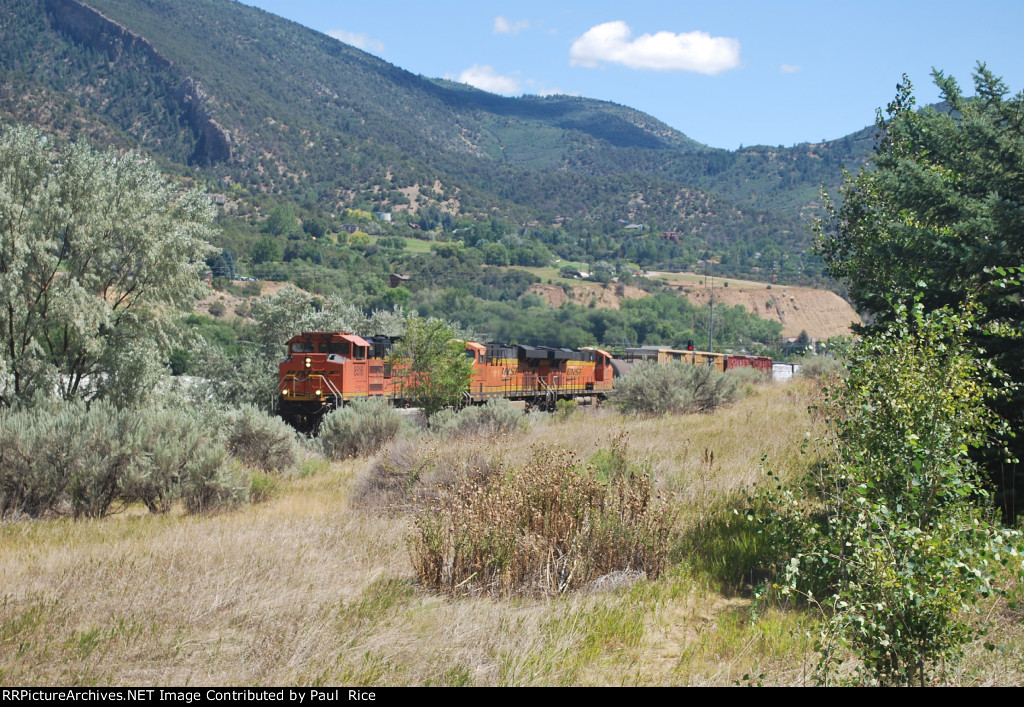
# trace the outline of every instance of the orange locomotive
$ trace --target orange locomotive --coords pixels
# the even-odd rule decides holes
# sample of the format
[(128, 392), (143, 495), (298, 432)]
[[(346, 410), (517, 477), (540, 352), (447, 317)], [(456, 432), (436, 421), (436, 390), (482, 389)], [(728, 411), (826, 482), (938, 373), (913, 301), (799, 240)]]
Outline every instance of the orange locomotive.
[[(402, 392), (401, 377), (395, 375), (386, 357), (395, 340), (382, 336), (365, 339), (354, 334), (341, 332), (304, 332), (289, 340), (287, 356), (279, 365), (278, 414), (300, 430), (313, 431), (327, 412), (361, 398), (383, 398), (396, 405), (410, 404)], [(471, 383), (462, 396), (466, 404), (480, 403), (496, 398), (525, 402), (540, 409), (552, 409), (558, 399), (574, 399), (584, 403), (602, 400), (613, 388), (612, 355), (597, 349), (576, 350), (518, 345), (483, 344), (467, 340), (464, 353), (474, 362)]]

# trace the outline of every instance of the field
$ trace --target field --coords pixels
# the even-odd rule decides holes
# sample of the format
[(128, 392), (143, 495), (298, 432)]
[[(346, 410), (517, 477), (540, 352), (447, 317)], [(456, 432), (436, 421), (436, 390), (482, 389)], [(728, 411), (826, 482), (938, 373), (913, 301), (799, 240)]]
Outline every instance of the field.
[[(817, 398), (814, 387), (798, 382), (759, 387), (743, 400), (714, 414), (648, 419), (625, 418), (606, 409), (581, 412), (563, 422), (551, 415), (534, 418), (530, 431), (498, 439), (469, 439), (444, 453), (524, 462), (536, 445), (571, 449), (587, 460), (624, 433), (630, 458), (648, 464), (660, 492), (673, 506), (678, 534), (669, 570), (655, 581), (633, 576), (607, 576), (582, 592), (551, 598), (440, 597), (419, 587), (406, 549), (412, 526), (409, 512), (369, 502), (354, 492), (373, 467), (374, 458), (330, 463), (311, 455), (294, 476), (280, 479), (269, 501), (233, 512), (209, 516), (152, 516), (137, 508), (100, 521), (47, 520), (0, 524), (0, 685), (274, 685), (278, 684), (451, 685), (659, 685), (806, 684), (814, 663), (815, 616), (809, 610), (766, 605), (752, 623), (750, 579), (741, 569), (756, 548), (756, 537), (728, 510), (739, 501), (738, 491), (758, 481), (761, 457), (784, 477), (798, 473), (806, 460), (799, 449), (815, 425), (805, 410)], [(946, 676), (951, 684), (1021, 684), (1024, 671), (1019, 613), (995, 601), (989, 609), (1004, 625), (986, 639), (1004, 647), (993, 654), (973, 646), (963, 669)]]

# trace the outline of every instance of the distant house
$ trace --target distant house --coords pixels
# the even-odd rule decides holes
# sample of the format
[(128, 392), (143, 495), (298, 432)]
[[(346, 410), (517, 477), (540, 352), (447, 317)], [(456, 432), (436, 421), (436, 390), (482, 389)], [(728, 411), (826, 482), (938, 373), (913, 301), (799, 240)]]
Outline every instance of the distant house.
[(385, 212), (375, 212), (374, 216), (379, 220), (385, 222), (389, 223), (392, 221), (392, 217), (391, 213)]
[(358, 230), (358, 226), (355, 224), (342, 224), (339, 229), (348, 233), (354, 233)]
[(624, 227), (625, 230), (641, 231), (646, 229), (646, 226), (643, 224), (629, 224)]
[(678, 232), (670, 231), (662, 234), (662, 238), (668, 241), (675, 242), (679, 242), (680, 236)]
[(219, 206), (225, 205), (226, 201), (226, 194), (208, 194), (211, 202)]
[(389, 287), (394, 288), (404, 284), (405, 283), (410, 281), (410, 276), (394, 273), (389, 276)]

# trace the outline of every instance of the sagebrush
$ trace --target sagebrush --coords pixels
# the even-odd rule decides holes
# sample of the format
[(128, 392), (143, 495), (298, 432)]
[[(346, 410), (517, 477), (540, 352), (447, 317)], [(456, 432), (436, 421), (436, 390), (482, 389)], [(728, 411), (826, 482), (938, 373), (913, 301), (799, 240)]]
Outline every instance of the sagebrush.
[(443, 410), (435, 414), (430, 420), (431, 431), (438, 435), (452, 437), (482, 435), (508, 435), (520, 430), (525, 426), (525, 415), (507, 400), (497, 399), (489, 401), (481, 406), (470, 406), (457, 410), (453, 409)]
[(320, 425), (319, 438), (324, 454), (329, 458), (340, 459), (374, 453), (399, 433), (403, 425), (402, 417), (386, 400), (374, 399), (357, 400), (350, 405), (333, 411), (324, 417)]
[(235, 505), (239, 502), (238, 488), (245, 488), (248, 482), (240, 469), (226, 469), (227, 453), (222, 439), (201, 420), (183, 411), (155, 408), (121, 409), (103, 400), (87, 406), (80, 402), (60, 403), (0, 415), (0, 517), (71, 515), (77, 517), (102, 517), (130, 503), (141, 502), (153, 513), (167, 513), (178, 498), (183, 500), (188, 511), (209, 511)]
[(731, 402), (738, 397), (737, 379), (715, 371), (712, 367), (691, 365), (680, 362), (672, 362), (666, 365), (649, 362), (645, 362), (633, 367), (627, 375), (616, 380), (615, 390), (608, 398), (624, 412), (645, 415), (656, 415), (668, 413), (681, 414), (699, 412), (710, 412), (722, 405)]

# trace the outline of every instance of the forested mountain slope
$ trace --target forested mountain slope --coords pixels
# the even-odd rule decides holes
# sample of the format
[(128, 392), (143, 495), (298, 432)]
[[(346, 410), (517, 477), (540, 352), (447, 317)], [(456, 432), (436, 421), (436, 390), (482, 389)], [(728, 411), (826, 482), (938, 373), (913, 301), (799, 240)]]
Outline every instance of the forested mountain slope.
[[(445, 213), (479, 220), (497, 215), (515, 225), (545, 229), (556, 222), (594, 258), (629, 259), (640, 263), (686, 266), (708, 249), (725, 257), (723, 267), (738, 273), (771, 269), (790, 279), (819, 268), (806, 253), (809, 242), (807, 223), (821, 183), (837, 184), (840, 164), (856, 167), (868, 153), (871, 130), (833, 142), (791, 147), (752, 147), (733, 152), (705, 147), (650, 116), (617, 104), (569, 96), (504, 98), (463, 85), (415, 75), (334, 39), (257, 9), (224, 0), (9, 0), (2, 19), (0, 113), (64, 136), (142, 148), (157, 157), (165, 169), (206, 179), (219, 190), (232, 183), (258, 212), (268, 199), (296, 203), (301, 216), (336, 214), (345, 207), (408, 212), (421, 228), (436, 229)], [(623, 230), (628, 223), (644, 225), (643, 238)]]

